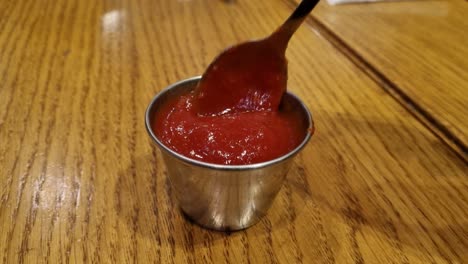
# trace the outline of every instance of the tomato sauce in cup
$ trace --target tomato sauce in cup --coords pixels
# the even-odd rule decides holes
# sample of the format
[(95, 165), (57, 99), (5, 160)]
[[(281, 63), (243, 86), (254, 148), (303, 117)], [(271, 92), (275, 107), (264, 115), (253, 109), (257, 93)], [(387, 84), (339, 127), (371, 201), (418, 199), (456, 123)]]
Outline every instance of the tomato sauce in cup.
[(187, 157), (209, 163), (229, 165), (243, 165), (263, 162), (277, 158), (291, 151), (299, 145), (303, 140), (307, 131), (304, 127), (304, 123), (300, 114), (297, 109), (280, 106), (277, 110), (253, 111), (238, 111), (217, 115), (201, 115), (197, 110), (197, 93), (193, 90), (179, 96), (171, 98), (163, 104), (153, 120), (152, 126), (158, 139), (169, 148)]

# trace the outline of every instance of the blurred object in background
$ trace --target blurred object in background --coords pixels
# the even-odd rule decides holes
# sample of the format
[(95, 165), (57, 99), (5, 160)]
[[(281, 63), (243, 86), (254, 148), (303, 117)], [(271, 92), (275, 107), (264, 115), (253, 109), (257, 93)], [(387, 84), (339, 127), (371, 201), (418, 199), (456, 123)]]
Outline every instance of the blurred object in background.
[(372, 2), (389, 1), (395, 1), (393, 0), (327, 0), (327, 2), (331, 5), (343, 4), (350, 3), (363, 3)]

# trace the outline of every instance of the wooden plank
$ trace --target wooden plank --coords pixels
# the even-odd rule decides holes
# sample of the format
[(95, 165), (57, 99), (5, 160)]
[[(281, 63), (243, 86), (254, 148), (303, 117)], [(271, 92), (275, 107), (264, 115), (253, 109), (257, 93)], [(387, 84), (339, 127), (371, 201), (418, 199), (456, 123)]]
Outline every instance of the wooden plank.
[(468, 43), (468, 23), (465, 17), (468, 10), (467, 5), (462, 1), (449, 1), (423, 2), (416, 1), (390, 2), (363, 5), (357, 4), (330, 6), (324, 1), (314, 10), (313, 15), (319, 21), (318, 30), (329, 31), (338, 39), (338, 46), (354, 60), (366, 68), (370, 76), (378, 82), (428, 126), (467, 160), (468, 146), (468, 107), (468, 85), (468, 49), (466, 43)]
[(468, 210), (467, 167), (452, 151), (329, 43), (307, 27), (301, 28), (293, 39), (288, 54), (290, 65), (289, 89), (301, 97), (313, 112), (318, 129), (312, 141), (297, 159), (294, 167), (268, 215), (258, 224), (246, 230), (229, 234), (205, 230), (186, 220), (178, 210), (158, 151), (152, 146), (143, 124), (144, 111), (151, 98), (168, 84), (200, 73), (222, 48), (245, 39), (267, 35), (288, 16), (289, 8), (281, 1), (237, 1), (230, 4), (220, 1), (201, 0), (197, 1), (44, 1), (0, 1), (0, 206), (0, 260), (4, 263), (116, 262), (161, 263), (326, 263), (339, 262), (454, 263), (466, 259)]

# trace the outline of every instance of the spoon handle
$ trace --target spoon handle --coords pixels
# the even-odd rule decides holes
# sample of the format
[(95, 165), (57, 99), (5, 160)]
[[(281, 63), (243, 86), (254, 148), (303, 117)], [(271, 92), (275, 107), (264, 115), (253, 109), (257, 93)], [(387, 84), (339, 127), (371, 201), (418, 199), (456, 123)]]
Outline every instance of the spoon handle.
[(287, 22), (297, 20), (301, 21), (298, 23), (301, 24), (304, 19), (311, 11), (316, 5), (319, 1), (320, 0), (303, 0), (300, 4), (291, 15), (287, 20), (286, 23), (289, 23)]
[(320, 0), (303, 0), (291, 15), (269, 38), (274, 40), (280, 48), (281, 48), (285, 51), (287, 47), (289, 41), (292, 36), (302, 23), (307, 16), (317, 4)]

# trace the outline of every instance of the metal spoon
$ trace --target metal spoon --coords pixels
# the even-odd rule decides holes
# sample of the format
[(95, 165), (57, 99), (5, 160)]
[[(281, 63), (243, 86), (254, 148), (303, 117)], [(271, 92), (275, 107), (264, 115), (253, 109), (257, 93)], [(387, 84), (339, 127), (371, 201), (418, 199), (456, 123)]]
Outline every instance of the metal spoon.
[(252, 41), (239, 44), (225, 50), (212, 62), (204, 73), (196, 90), (197, 96), (196, 105), (199, 115), (217, 115), (234, 112), (273, 110), (278, 109), (282, 96), (286, 90), (287, 80), (287, 62), (285, 53), (289, 40), (319, 0), (303, 0), (289, 18), (274, 32), (266, 38), (256, 41)]

